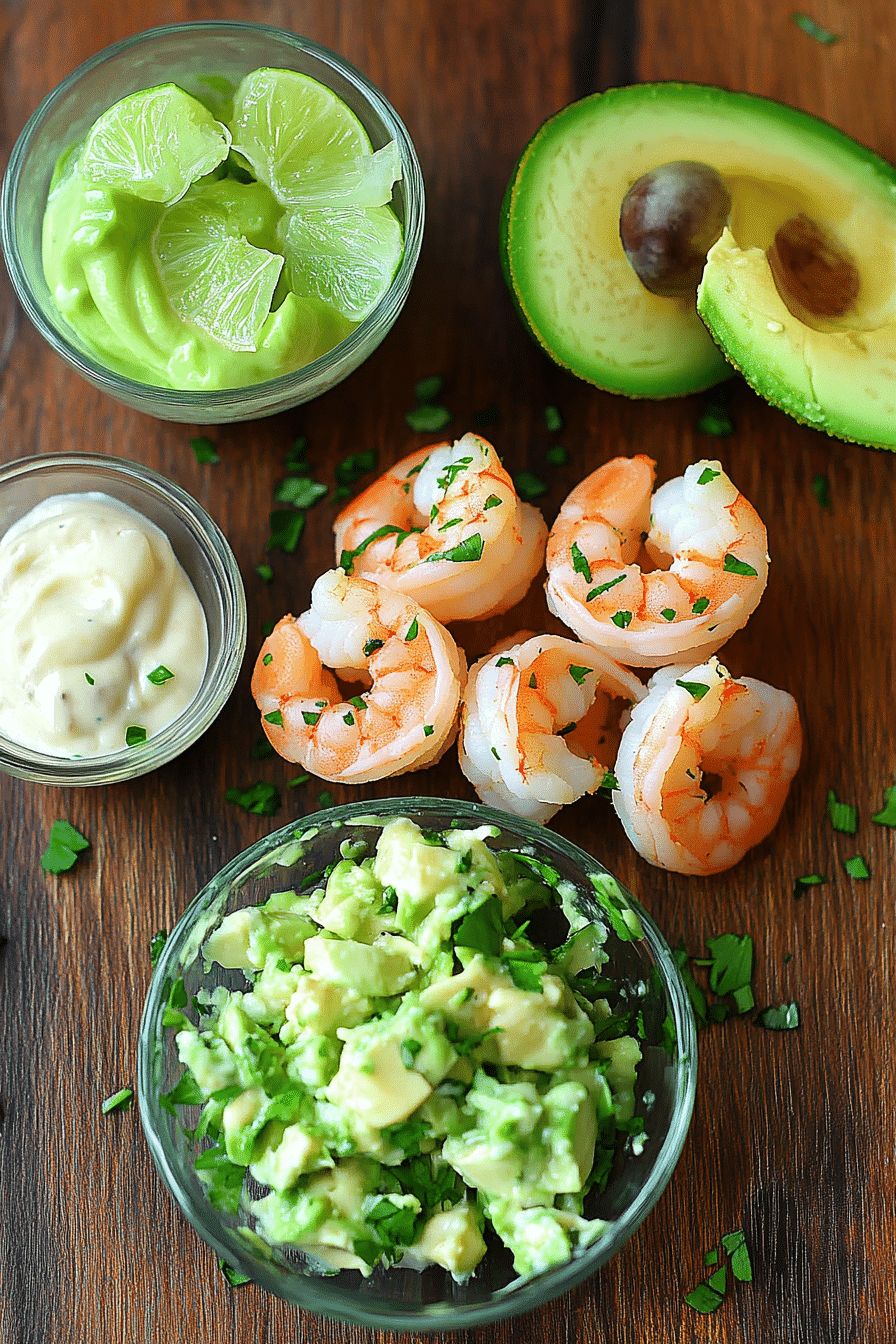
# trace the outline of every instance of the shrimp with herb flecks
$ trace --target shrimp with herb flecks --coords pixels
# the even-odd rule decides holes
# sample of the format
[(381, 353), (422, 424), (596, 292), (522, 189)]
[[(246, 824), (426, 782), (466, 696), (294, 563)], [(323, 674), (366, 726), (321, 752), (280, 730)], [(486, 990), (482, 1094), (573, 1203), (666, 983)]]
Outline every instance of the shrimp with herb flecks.
[[(279, 754), (328, 781), (360, 784), (433, 764), (454, 740), (466, 667), (463, 655), (442, 625), (410, 598), (335, 569), (322, 575), (313, 586), (310, 609), (298, 618), (284, 616), (261, 647), (252, 678), (252, 692), (262, 715), (264, 732)], [(357, 694), (344, 698), (336, 679), (360, 683)]]
[(441, 621), (480, 620), (503, 612), (522, 599), (542, 565), (547, 530), (539, 510), (519, 500), (512, 481), (491, 444), (472, 433), (452, 444), (435, 444), (402, 459), (342, 510), (334, 524), (337, 562), (348, 572), (410, 595)]
[(461, 768), (483, 802), (544, 823), (562, 806), (600, 787), (613, 763), (620, 736), (620, 714), (646, 694), (640, 680), (593, 647), (561, 636), (538, 635), (505, 642), (500, 649), (473, 664), (464, 696), (459, 752)]
[(802, 737), (797, 705), (790, 694), (748, 677), (734, 679), (715, 657), (699, 667), (686, 664), (662, 669), (649, 680), (647, 696), (635, 705), (621, 739), (615, 770), (618, 786), (611, 799), (632, 844), (648, 862), (665, 869), (691, 875), (710, 875), (731, 867), (771, 832), (778, 820), (800, 760)]
[(575, 487), (564, 503), (548, 539), (546, 592), (549, 608), (581, 638), (629, 666), (657, 666), (687, 659), (697, 663), (710, 655), (747, 622), (765, 590), (768, 563), (766, 529), (756, 511), (731, 482), (718, 461), (700, 460), (653, 493), (655, 462), (641, 455), (608, 461)]

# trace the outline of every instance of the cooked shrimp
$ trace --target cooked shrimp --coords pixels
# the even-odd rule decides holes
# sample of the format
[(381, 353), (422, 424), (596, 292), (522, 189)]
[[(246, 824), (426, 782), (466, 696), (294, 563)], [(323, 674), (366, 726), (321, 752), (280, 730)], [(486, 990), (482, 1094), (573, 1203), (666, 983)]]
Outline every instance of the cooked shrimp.
[[(261, 712), (264, 731), (278, 753), (326, 780), (358, 784), (425, 767), (437, 760), (455, 738), (461, 692), (466, 673), (464, 657), (446, 630), (412, 599), (335, 570), (323, 574), (313, 586), (310, 609), (298, 618), (283, 616), (261, 648), (252, 677), (252, 693)], [(344, 700), (336, 679), (360, 682), (368, 688)]]
[(745, 624), (765, 590), (768, 563), (766, 529), (752, 505), (738, 491), (717, 461), (702, 460), (686, 468), (683, 476), (667, 482), (652, 495), (655, 463), (644, 455), (609, 460), (576, 487), (563, 504), (547, 543), (548, 607), (580, 637), (629, 666), (657, 666), (686, 659), (695, 663), (704, 660)]
[(459, 753), (461, 768), (484, 802), (543, 823), (563, 805), (599, 788), (614, 759), (619, 737), (619, 714), (646, 694), (638, 678), (593, 647), (560, 636), (536, 635), (495, 651), (472, 666), (464, 698)]
[(539, 510), (518, 500), (512, 481), (490, 443), (472, 433), (453, 444), (438, 444), (410, 455), (392, 467), (341, 512), (334, 523), (337, 563), (349, 572), (412, 596), (440, 621), (483, 619), (509, 609), (524, 596), (543, 563), (547, 529)]
[(713, 657), (702, 666), (680, 665), (662, 669), (648, 683), (648, 695), (634, 707), (620, 744), (615, 770), (618, 786), (611, 799), (631, 841), (643, 858), (656, 866), (690, 875), (708, 875), (728, 869), (771, 832), (778, 820), (800, 759), (802, 735), (796, 703), (789, 694), (752, 678), (736, 679)]

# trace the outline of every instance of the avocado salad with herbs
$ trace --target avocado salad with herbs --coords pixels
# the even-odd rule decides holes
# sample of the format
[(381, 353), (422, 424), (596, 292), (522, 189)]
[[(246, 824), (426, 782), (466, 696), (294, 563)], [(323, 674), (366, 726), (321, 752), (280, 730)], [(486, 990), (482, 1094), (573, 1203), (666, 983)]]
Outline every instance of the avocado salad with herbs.
[[(368, 1275), (375, 1267), (440, 1265), (460, 1281), (472, 1274), (485, 1253), (488, 1224), (511, 1252), (516, 1274), (528, 1277), (564, 1261), (599, 1238), (608, 1224), (584, 1213), (585, 1195), (606, 1183), (619, 1145), (643, 1143), (643, 1119), (633, 1113), (640, 1046), (628, 1033), (638, 1014), (613, 1011), (620, 987), (604, 976), (606, 926), (577, 909), (575, 887), (530, 851), (490, 849), (495, 828), (424, 830), (400, 816), (378, 826), (375, 844), (354, 831), (326, 872), (309, 875), (300, 886), (224, 916), (202, 945), (204, 962), (244, 973), (247, 987), (203, 990), (192, 1000), (198, 1022), (190, 1021), (182, 979), (170, 986), (163, 1024), (173, 1030), (184, 1074), (161, 1102), (173, 1116), (179, 1106), (202, 1107), (192, 1139), (196, 1172), (216, 1208), (251, 1219), (250, 1241), (301, 1251), (308, 1268), (328, 1274), (348, 1267)], [(638, 938), (642, 930), (612, 876), (593, 873), (594, 902), (622, 938)], [(531, 919), (551, 906), (569, 936), (551, 949), (533, 940)]]

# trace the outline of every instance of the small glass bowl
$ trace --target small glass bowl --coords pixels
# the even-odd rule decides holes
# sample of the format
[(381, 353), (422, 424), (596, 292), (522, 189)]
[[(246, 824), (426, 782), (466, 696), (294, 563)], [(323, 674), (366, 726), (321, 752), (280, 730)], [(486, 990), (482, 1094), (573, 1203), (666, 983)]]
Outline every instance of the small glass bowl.
[[(620, 898), (641, 923), (644, 938), (627, 942), (612, 931), (587, 875), (609, 875), (603, 866), (583, 850), (549, 830), (479, 804), (436, 798), (389, 798), (334, 807), (276, 831), (233, 859), (196, 897), (169, 936), (155, 970), (143, 1012), (138, 1051), (138, 1087), (141, 1118), (153, 1158), (168, 1189), (196, 1230), (227, 1263), (293, 1304), (326, 1316), (386, 1331), (454, 1330), (485, 1324), (536, 1308), (576, 1285), (609, 1260), (627, 1242), (665, 1189), (682, 1149), (692, 1114), (696, 1080), (696, 1031), (690, 1001), (665, 940), (645, 911), (620, 888)], [(441, 1268), (376, 1270), (368, 1279), (352, 1269), (323, 1277), (304, 1271), (296, 1256), (252, 1244), (237, 1228), (252, 1225), (245, 1211), (231, 1216), (213, 1208), (193, 1167), (196, 1149), (186, 1131), (197, 1122), (199, 1107), (179, 1107), (176, 1119), (158, 1101), (175, 1085), (182, 1073), (172, 1030), (164, 1028), (163, 1017), (173, 981), (182, 976), (188, 1004), (201, 989), (246, 987), (242, 974), (213, 964), (206, 972), (200, 948), (214, 927), (231, 911), (292, 888), (339, 856), (339, 844), (350, 837), (371, 837), (371, 826), (395, 816), (407, 816), (428, 830), (487, 825), (496, 828), (492, 848), (524, 849), (548, 862), (576, 887), (576, 902), (585, 914), (607, 926), (605, 973), (618, 981), (624, 1001), (639, 1004), (643, 1015), (642, 1061), (638, 1072), (636, 1113), (644, 1117), (643, 1143), (629, 1139), (603, 1192), (589, 1194), (585, 1213), (608, 1220), (608, 1230), (574, 1259), (526, 1281), (515, 1277), (508, 1252), (492, 1247), (471, 1278), (460, 1284)]]
[[(26, 124), (11, 154), (0, 199), (0, 240), (13, 285), (29, 318), (55, 351), (90, 382), (127, 405), (161, 419), (202, 424), (241, 421), (271, 415), (303, 403), (329, 390), (355, 369), (377, 348), (396, 320), (406, 300), (422, 243), (425, 192), (418, 157), (403, 123), (381, 93), (353, 66), (320, 44), (274, 27), (256, 23), (206, 21), (158, 27), (121, 41), (86, 61), (45, 98)], [(236, 83), (246, 74), (262, 66), (297, 70), (325, 84), (353, 110), (367, 131), (374, 150), (394, 139), (400, 154), (403, 176), (395, 185), (392, 204), (404, 228), (404, 254), (390, 286), (369, 316), (328, 353), (290, 374), (246, 387), (205, 391), (180, 391), (140, 383), (102, 365), (55, 308), (44, 275), (42, 260), (42, 221), (52, 173), (61, 153), (84, 136), (97, 117), (125, 95), (166, 82), (175, 82), (189, 92), (200, 95), (210, 75)]]
[(236, 682), (246, 644), (247, 632), (245, 593), (237, 563), (224, 534), (203, 508), (178, 486), (147, 467), (126, 460), (95, 454), (66, 453), (28, 457), (0, 468), (0, 536), (41, 501), (59, 494), (101, 492), (126, 504), (165, 532), (202, 605), (208, 629), (208, 659), (202, 682), (192, 702), (177, 719), (142, 745), (94, 757), (64, 758), (33, 750), (0, 734), (0, 771), (38, 783), (63, 786), (87, 786), (112, 784), (140, 776), (174, 759), (201, 736), (221, 711)]

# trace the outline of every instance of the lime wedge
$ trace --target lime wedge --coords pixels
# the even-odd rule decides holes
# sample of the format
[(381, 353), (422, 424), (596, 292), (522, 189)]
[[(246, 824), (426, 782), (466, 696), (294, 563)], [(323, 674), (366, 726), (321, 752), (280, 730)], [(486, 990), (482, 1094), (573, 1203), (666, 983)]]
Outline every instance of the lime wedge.
[(403, 236), (401, 224), (388, 205), (366, 209), (349, 208), (296, 210), (289, 212), (281, 223), (281, 234), (290, 286), (297, 295), (319, 298), (351, 321), (360, 322), (365, 318), (388, 288), (402, 256)]
[(193, 181), (213, 170), (228, 156), (231, 133), (197, 100), (172, 83), (131, 94), (116, 103), (97, 119), (86, 138), (80, 162), (81, 173), (92, 182), (133, 194), (145, 200), (167, 203), (180, 199)]
[[(196, 188), (164, 213), (153, 236), (153, 251), (164, 289), (176, 314), (185, 321), (191, 322), (232, 351), (256, 351), (259, 333), (270, 312), (272, 299), (283, 265), (283, 257), (251, 244), (245, 235), (248, 230), (233, 202), (233, 185), (225, 179)], [(241, 193), (263, 192), (265, 188), (240, 186)]]
[(371, 143), (362, 124), (348, 106), (329, 89), (309, 77), (295, 71), (261, 68), (247, 75), (236, 90), (231, 123), (234, 146), (253, 167), (259, 180), (268, 186), (283, 205), (299, 202), (316, 178), (337, 178), (341, 169), (353, 170), (357, 160), (371, 155)]
[(282, 192), (279, 198), (285, 207), (300, 207), (305, 209), (358, 207), (365, 208), (388, 204), (392, 197), (394, 184), (402, 175), (400, 155), (396, 143), (391, 140), (386, 146), (374, 152), (303, 177), (292, 184), (287, 192)]

